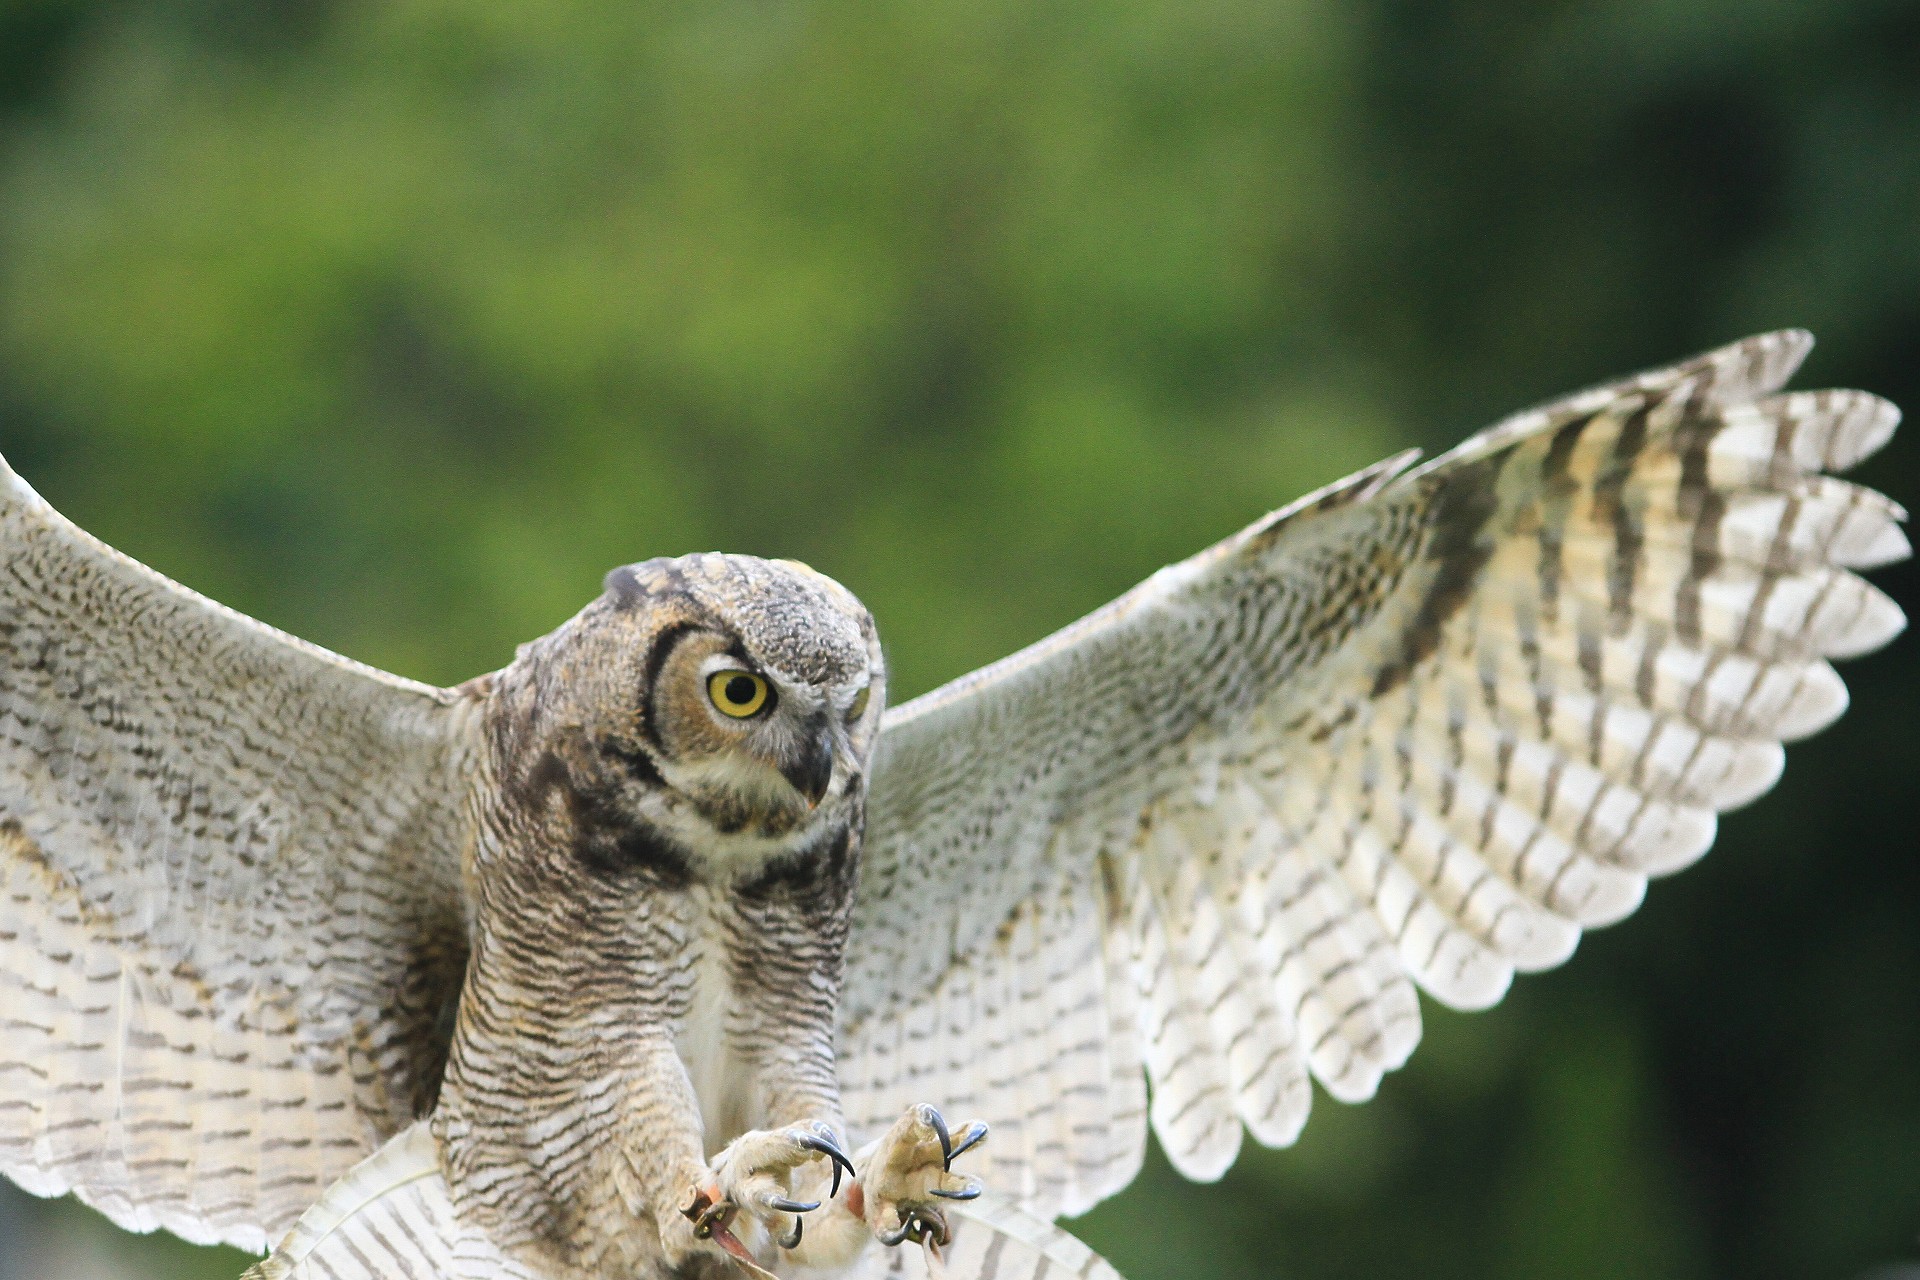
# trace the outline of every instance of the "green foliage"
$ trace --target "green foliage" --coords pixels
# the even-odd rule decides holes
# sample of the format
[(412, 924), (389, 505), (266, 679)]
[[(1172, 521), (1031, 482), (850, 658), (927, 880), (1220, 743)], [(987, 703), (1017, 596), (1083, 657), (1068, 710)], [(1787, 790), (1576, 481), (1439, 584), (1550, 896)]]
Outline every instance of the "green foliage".
[[(710, 0), (704, 4), (11, 0), (0, 17), (0, 448), (56, 505), (107, 540), (228, 603), (370, 662), (443, 683), (494, 667), (590, 597), (613, 563), (710, 547), (801, 557), (850, 584), (879, 616), (903, 697), (1003, 654), (1300, 492), (1412, 442), (1436, 447), (1529, 400), (1775, 324), (1809, 324), (1824, 338), (1810, 375), (1919, 402), (1920, 6), (1888, 0), (1635, 0), (1502, 6), (1455, 1), (861, 0)], [(1857, 710), (1807, 748), (1757, 815), (1729, 818), (1718, 853), (1556, 976), (1524, 981), (1501, 1010), (1469, 1019), (1431, 1011), (1427, 1044), (1365, 1109), (1324, 1100), (1297, 1149), (1247, 1154), (1220, 1187), (1186, 1187), (1155, 1156), (1140, 1184), (1082, 1226), (1136, 1280), (1182, 1275), (1839, 1276), (1914, 1253), (1920, 1207), (1920, 885), (1903, 791), (1919, 759), (1912, 661), (1901, 647), (1849, 670)], [(236, 1259), (128, 1244), (143, 1275), (233, 1275)], [(30, 1229), (0, 1237), (0, 1278), (50, 1229), (89, 1232), (80, 1214), (16, 1208)], [(1911, 439), (1865, 477), (1912, 503)], [(1882, 579), (1914, 610), (1913, 570)]]

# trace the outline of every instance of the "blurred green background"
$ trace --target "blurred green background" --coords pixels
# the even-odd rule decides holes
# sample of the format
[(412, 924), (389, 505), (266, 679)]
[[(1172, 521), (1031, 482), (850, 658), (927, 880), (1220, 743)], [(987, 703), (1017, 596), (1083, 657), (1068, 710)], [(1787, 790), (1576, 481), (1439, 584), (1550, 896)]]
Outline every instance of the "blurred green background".
[[(1307, 488), (1411, 443), (1436, 448), (1527, 402), (1774, 325), (1809, 325), (1823, 339), (1802, 383), (1860, 385), (1920, 406), (1920, 5), (1882, 0), (1131, 0), (736, 0), (643, 4), (586, 0), (7, 0), (0, 4), (0, 449), (55, 505), (107, 540), (225, 602), (366, 661), (439, 683), (495, 667), (592, 596), (611, 564), (710, 547), (800, 557), (848, 583), (876, 612), (904, 698), (1023, 644)], [(1321, 1101), (1298, 1149), (1248, 1152), (1221, 1186), (1185, 1187), (1156, 1158), (1136, 1187), (1077, 1226), (1132, 1277), (1852, 1277), (1920, 1256), (1920, 870), (1915, 854), (1916, 670), (1912, 640), (1846, 669), (1856, 708), (1834, 731), (1797, 749), (1778, 791), (1724, 823), (1717, 851), (1555, 974), (1521, 981), (1504, 1007), (1469, 1019), (1430, 1008), (1427, 1044), (1366, 1108)], [(90, 1213), (0, 1190), (0, 1278), (232, 1277), (243, 1257), (119, 1235)], [(1863, 473), (1909, 505), (1919, 497), (1912, 430)], [(1915, 612), (1916, 571), (1901, 566), (1878, 579)]]

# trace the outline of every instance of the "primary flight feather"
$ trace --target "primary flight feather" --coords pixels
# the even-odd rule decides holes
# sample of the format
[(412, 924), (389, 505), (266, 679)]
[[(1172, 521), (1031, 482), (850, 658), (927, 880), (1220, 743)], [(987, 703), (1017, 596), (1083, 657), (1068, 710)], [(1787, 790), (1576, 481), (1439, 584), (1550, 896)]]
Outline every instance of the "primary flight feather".
[(1780, 393), (1811, 339), (1784, 331), (1522, 413), (1422, 467), (1397, 457), (1285, 508), (1019, 654), (892, 710), (874, 621), (846, 590), (801, 565), (708, 554), (615, 569), (603, 595), (500, 672), (445, 691), (383, 675), (223, 609), (90, 539), (0, 466), (0, 1170), (37, 1194), (74, 1192), (124, 1226), (278, 1251), (257, 1270), (270, 1277), (924, 1274), (920, 1242), (955, 1277), (1111, 1272), (1049, 1220), (1118, 1192), (1139, 1169), (1149, 1125), (1189, 1177), (1219, 1177), (1243, 1140), (1288, 1144), (1306, 1121), (1314, 1078), (1339, 1099), (1365, 1099), (1419, 1040), (1419, 990), (1462, 1009), (1497, 1002), (1516, 972), (1550, 967), (1712, 842), (1716, 815), (1770, 788), (1786, 742), (1830, 723), (1847, 701), (1828, 660), (1870, 651), (1902, 629), (1900, 609), (1854, 573), (1907, 555), (1898, 507), (1833, 477), (1886, 442), (1898, 413), (1861, 392)]

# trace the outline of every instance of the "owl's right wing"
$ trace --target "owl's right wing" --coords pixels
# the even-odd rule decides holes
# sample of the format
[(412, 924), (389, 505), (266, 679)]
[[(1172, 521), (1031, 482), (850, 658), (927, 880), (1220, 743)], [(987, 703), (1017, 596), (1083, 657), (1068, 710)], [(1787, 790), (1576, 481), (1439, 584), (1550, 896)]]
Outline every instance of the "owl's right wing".
[(1804, 332), (1770, 334), (1518, 415), (1419, 469), (1396, 458), (1270, 516), (1031, 648), (889, 713), (873, 765), (866, 846), (842, 992), (839, 1040), (843, 1102), (857, 1143), (922, 1099), (995, 1126), (975, 1165), (990, 1187), (1041, 1214), (1082, 1211), (1126, 1184), (1140, 1165), (1149, 1120), (1176, 1168), (1201, 1179), (1224, 1173), (1247, 1131), (1270, 1146), (1291, 1142), (1308, 1116), (1313, 1078), (1344, 1100), (1367, 1098), (1419, 1039), (1417, 986), (1455, 1008), (1489, 1006), (1516, 973), (1561, 963), (1584, 931), (1636, 908), (1649, 878), (1685, 866), (1714, 838), (1715, 816), (1770, 787), (1788, 741), (1838, 716), (1847, 693), (1827, 661), (1877, 647), (1904, 624), (1898, 606), (1850, 571), (1906, 555), (1899, 508), (1877, 493), (1828, 477), (1885, 443), (1898, 417), (1890, 404), (1853, 391), (1775, 394), (1811, 344)]
[(270, 1255), (248, 1271), (240, 1280), (545, 1280), (543, 1273), (501, 1251), (485, 1233), (464, 1224), (455, 1212), (428, 1121), (409, 1126), (347, 1172), (308, 1208)]
[(0, 461), (0, 1140), (0, 1171), (37, 1195), (73, 1192), (123, 1226), (264, 1250), (335, 1178), (430, 1105), (465, 958), (460, 862), (472, 719), (461, 696), (389, 676), (302, 642), (205, 599), (103, 545), (61, 517)]

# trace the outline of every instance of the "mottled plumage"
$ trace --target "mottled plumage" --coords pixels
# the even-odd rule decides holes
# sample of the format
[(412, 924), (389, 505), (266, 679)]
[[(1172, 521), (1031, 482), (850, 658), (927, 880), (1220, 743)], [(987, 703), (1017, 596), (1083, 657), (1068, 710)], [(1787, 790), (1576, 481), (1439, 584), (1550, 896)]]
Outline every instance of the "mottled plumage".
[(0, 1170), (42, 1195), (73, 1190), (124, 1225), (278, 1250), (261, 1276), (573, 1276), (748, 1271), (872, 1277), (925, 1270), (901, 1239), (945, 1240), (949, 1275), (1112, 1274), (1049, 1219), (1088, 1208), (1132, 1179), (1150, 1123), (1183, 1173), (1217, 1178), (1243, 1138), (1285, 1145), (1306, 1121), (1313, 1077), (1340, 1099), (1367, 1098), (1419, 1039), (1418, 988), (1457, 1008), (1493, 1004), (1516, 973), (1550, 967), (1712, 842), (1716, 815), (1772, 785), (1787, 741), (1829, 724), (1847, 700), (1828, 660), (1871, 650), (1902, 628), (1900, 610), (1852, 572), (1907, 555), (1894, 503), (1832, 477), (1886, 442), (1898, 414), (1860, 392), (1777, 393), (1810, 344), (1788, 331), (1522, 413), (1423, 467), (1398, 457), (1289, 506), (1024, 652), (891, 710), (874, 622), (847, 591), (803, 566), (712, 554), (615, 569), (601, 597), (502, 671), (447, 691), (386, 677), (230, 613), (99, 545), (0, 472)]

